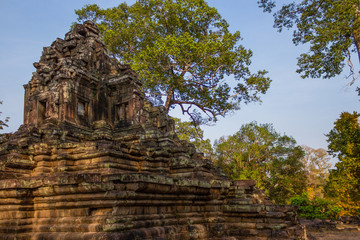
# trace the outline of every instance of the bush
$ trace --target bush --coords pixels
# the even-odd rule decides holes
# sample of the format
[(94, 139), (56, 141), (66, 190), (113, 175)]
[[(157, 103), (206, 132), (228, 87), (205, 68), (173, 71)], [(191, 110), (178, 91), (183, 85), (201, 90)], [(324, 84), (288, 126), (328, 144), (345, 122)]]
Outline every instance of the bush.
[(341, 210), (341, 208), (336, 205), (332, 200), (321, 198), (316, 198), (313, 200), (309, 200), (309, 198), (308, 194), (302, 194), (304, 195), (294, 197), (290, 199), (290, 204), (293, 205), (299, 206), (298, 211), (298, 215), (300, 218), (315, 219), (313, 218), (326, 219), (337, 219), (338, 216)]

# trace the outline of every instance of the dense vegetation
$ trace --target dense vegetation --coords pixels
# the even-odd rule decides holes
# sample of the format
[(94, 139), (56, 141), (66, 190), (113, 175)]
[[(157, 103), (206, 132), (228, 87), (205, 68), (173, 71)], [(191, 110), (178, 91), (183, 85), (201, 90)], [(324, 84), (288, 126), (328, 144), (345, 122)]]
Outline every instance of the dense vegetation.
[(355, 215), (360, 215), (360, 136), (360, 128), (359, 115), (357, 112), (351, 113), (344, 112), (334, 124), (334, 127), (327, 136), (328, 136), (329, 148), (331, 154), (339, 160), (336, 164), (334, 169), (330, 171), (329, 181), (327, 183), (325, 188), (327, 195), (338, 202), (338, 204), (342, 209), (344, 214)]
[(337, 219), (338, 216), (341, 211), (341, 208), (336, 204), (334, 200), (322, 198), (318, 198), (310, 199), (308, 194), (306, 193), (305, 193), (300, 196), (296, 196), (290, 199), (290, 203), (291, 205), (295, 205), (299, 207), (298, 212), (298, 216), (301, 218), (313, 219), (317, 218), (322, 219)]
[[(340, 215), (359, 215), (360, 189), (360, 122), (358, 113), (343, 113), (334, 124), (334, 128), (328, 135), (329, 148), (332, 155), (339, 158), (334, 169), (330, 169), (330, 155), (323, 149), (313, 149), (307, 146), (298, 146), (292, 137), (276, 132), (271, 124), (260, 124), (253, 122), (241, 126), (239, 131), (230, 136), (222, 137), (215, 141), (214, 150), (209, 145), (209, 140), (204, 140), (202, 129), (198, 125), (196, 130), (189, 130), (194, 127), (190, 122), (186, 123), (186, 132), (200, 132), (201, 139), (196, 139), (198, 135), (192, 134), (192, 138), (188, 139), (201, 149), (205, 149), (208, 157), (234, 180), (253, 179), (257, 181), (257, 186), (261, 189), (275, 202), (279, 204), (291, 204), (299, 206), (299, 216), (309, 218), (329, 218), (333, 219)], [(177, 131), (181, 134), (186, 134), (182, 129), (183, 124), (177, 120)]]
[(292, 196), (300, 194), (304, 191), (306, 187), (305, 183), (306, 177), (303, 163), (301, 161), (304, 155), (304, 151), (301, 147), (296, 145), (296, 141), (293, 138), (286, 135), (282, 135), (275, 131), (271, 124), (259, 124), (253, 122), (242, 126), (240, 130), (233, 135), (219, 140), (215, 147), (216, 155), (214, 162), (224, 170), (233, 180), (249, 179), (253, 179), (257, 181), (257, 186), (265, 191), (268, 196), (276, 202), (280, 204), (285, 204)]

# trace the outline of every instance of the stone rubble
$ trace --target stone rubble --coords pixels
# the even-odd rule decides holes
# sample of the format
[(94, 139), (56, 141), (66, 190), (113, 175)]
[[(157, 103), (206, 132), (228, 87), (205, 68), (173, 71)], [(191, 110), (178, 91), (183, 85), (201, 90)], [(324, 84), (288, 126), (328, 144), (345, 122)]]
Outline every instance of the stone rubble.
[(0, 239), (57, 239), (93, 239), (105, 240), (116, 239), (192, 240), (279, 239), (302, 239), (303, 233), (297, 219), (295, 207), (274, 205), (255, 187), (255, 180), (232, 181), (218, 169), (188, 142), (179, 140), (174, 132), (174, 121), (165, 113), (164, 108), (153, 106), (145, 100), (137, 74), (128, 66), (122, 65), (109, 56), (96, 25), (89, 21), (76, 26), (62, 39), (56, 39), (50, 47), (45, 47), (39, 62), (33, 64), (36, 69), (30, 82), (25, 85), (24, 123), (17, 132), (0, 136)]

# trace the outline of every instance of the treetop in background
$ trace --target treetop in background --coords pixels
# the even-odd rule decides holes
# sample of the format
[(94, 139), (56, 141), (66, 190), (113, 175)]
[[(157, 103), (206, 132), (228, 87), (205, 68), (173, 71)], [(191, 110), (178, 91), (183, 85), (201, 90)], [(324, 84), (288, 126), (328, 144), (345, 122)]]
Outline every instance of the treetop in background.
[(258, 124), (256, 121), (251, 123), (242, 125), (239, 131), (229, 137), (220, 139), (216, 144), (216, 164), (223, 169), (233, 179), (253, 179), (257, 181), (257, 185), (260, 189), (264, 190), (266, 194), (278, 204), (284, 204), (293, 196), (302, 194), (306, 187), (306, 177), (302, 160), (304, 153), (301, 147), (296, 145), (296, 141), (290, 136), (279, 134), (275, 130), (271, 124)]
[[(264, 70), (253, 73), (249, 70), (252, 52), (238, 43), (241, 39), (239, 31), (232, 33), (228, 30), (229, 25), (220, 15), (215, 8), (211, 7), (203, 0), (139, 0), (130, 6), (123, 2), (115, 8), (103, 9), (96, 5), (88, 5), (81, 9), (76, 11), (79, 21), (92, 20), (96, 22), (104, 37), (105, 42), (112, 55), (122, 63), (128, 64), (138, 73), (141, 80), (147, 97), (156, 105), (164, 105), (167, 112), (171, 109), (179, 106), (183, 114), (188, 114), (195, 123), (203, 123), (216, 120), (218, 116), (224, 116), (228, 113), (239, 108), (240, 102), (245, 103), (260, 101), (260, 95), (266, 93), (271, 81)], [(236, 81), (230, 83), (225, 76), (233, 76)]]

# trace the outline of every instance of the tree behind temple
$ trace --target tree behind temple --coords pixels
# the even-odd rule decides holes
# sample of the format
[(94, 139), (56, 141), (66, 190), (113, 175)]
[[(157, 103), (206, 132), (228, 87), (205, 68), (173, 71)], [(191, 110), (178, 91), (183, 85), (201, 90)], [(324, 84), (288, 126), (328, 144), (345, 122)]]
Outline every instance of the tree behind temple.
[(331, 154), (339, 159), (335, 166), (335, 169), (330, 172), (329, 180), (326, 186), (326, 191), (329, 196), (337, 200), (338, 204), (343, 210), (342, 214), (359, 215), (360, 213), (360, 136), (360, 127), (359, 118), (360, 114), (356, 112), (352, 113), (344, 112), (334, 124), (334, 127), (327, 136), (329, 144), (328, 148), (329, 148)]
[(271, 124), (259, 124), (252, 122), (241, 126), (240, 130), (233, 135), (226, 138), (221, 138), (216, 145), (216, 165), (220, 166), (233, 179), (253, 179), (257, 181), (257, 186), (264, 191), (272, 199), (281, 204), (285, 203), (293, 196), (302, 194), (305, 190), (306, 186), (306, 178), (303, 165), (301, 160), (304, 155), (302, 148), (296, 145), (296, 141), (291, 137), (277, 133)]
[(307, 146), (302, 146), (305, 153), (304, 157), (302, 161), (304, 165), (307, 179), (307, 192), (310, 201), (316, 198), (324, 198), (324, 187), (328, 179), (329, 171), (331, 164), (329, 163), (330, 157), (327, 152), (327, 151), (321, 148), (317, 149), (312, 148)]
[[(194, 122), (199, 123), (215, 120), (219, 116), (224, 116), (228, 113), (239, 108), (240, 102), (247, 103), (260, 100), (260, 95), (266, 92), (270, 83), (270, 79), (265, 77), (266, 71), (251, 72), (249, 68), (252, 52), (239, 44), (241, 38), (239, 32), (232, 33), (228, 30), (229, 25), (220, 15), (215, 8), (210, 7), (204, 0), (139, 0), (129, 7), (125, 2), (111, 9), (101, 9), (96, 5), (88, 5), (81, 9), (76, 11), (80, 21), (91, 19), (97, 23), (109, 50), (121, 63), (129, 64), (139, 75), (143, 83), (144, 90), (148, 98), (157, 105), (164, 104), (166, 111), (178, 106), (184, 114), (188, 114)], [(232, 75), (237, 82), (229, 84), (225, 77)]]

